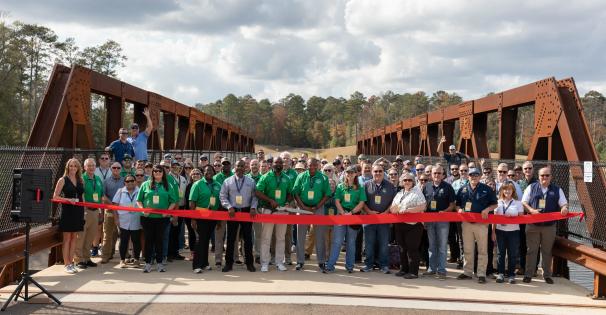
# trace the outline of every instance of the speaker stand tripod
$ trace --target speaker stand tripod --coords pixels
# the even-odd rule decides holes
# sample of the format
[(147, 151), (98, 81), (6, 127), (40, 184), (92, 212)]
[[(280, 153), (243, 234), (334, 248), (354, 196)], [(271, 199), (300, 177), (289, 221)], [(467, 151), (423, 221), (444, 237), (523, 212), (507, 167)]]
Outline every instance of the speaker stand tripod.
[[(38, 295), (44, 293), (57, 304), (61, 305), (60, 301), (37, 282), (33, 279), (29, 273), (29, 258), (30, 242), (29, 238), (30, 230), (30, 223), (26, 221), (25, 244), (24, 256), (25, 260), (25, 271), (21, 275), (21, 280), (18, 285), (2, 307), (0, 311), (5, 311), (8, 306), (13, 298), (14, 298), (15, 303), (20, 296), (25, 302), (26, 302)], [(28, 287), (29, 283), (33, 284), (42, 291), (30, 296), (28, 291)], [(24, 288), (24, 295), (21, 295), (21, 292)]]

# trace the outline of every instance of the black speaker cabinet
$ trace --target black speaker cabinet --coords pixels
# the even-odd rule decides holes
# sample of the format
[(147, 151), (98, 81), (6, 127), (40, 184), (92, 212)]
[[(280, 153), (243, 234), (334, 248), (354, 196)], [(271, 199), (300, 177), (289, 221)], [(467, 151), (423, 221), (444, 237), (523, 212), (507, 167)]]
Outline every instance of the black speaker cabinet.
[(45, 223), (49, 222), (51, 214), (52, 184), (52, 171), (49, 169), (22, 169), (18, 168), (13, 170), (13, 187), (11, 219), (16, 222)]

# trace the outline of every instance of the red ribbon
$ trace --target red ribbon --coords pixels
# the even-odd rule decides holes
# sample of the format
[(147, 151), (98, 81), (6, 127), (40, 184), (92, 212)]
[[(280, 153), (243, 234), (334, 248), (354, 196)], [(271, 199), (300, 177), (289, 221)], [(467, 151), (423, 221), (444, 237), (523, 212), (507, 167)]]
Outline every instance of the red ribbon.
[(412, 222), (475, 222), (487, 224), (526, 224), (567, 219), (583, 215), (579, 212), (571, 212), (564, 216), (557, 212), (532, 215), (525, 215), (514, 217), (507, 217), (500, 215), (489, 215), (488, 219), (483, 219), (479, 213), (458, 213), (454, 212), (426, 213), (391, 214), (390, 213), (371, 215), (287, 215), (257, 214), (254, 219), (247, 213), (236, 213), (234, 218), (230, 218), (227, 211), (212, 211), (207, 209), (195, 210), (166, 210), (146, 208), (137, 208), (85, 202), (74, 202), (52, 199), (53, 203), (77, 205), (92, 208), (99, 208), (111, 210), (131, 211), (189, 218), (226, 221), (238, 221), (283, 224), (344, 225), (381, 224)]

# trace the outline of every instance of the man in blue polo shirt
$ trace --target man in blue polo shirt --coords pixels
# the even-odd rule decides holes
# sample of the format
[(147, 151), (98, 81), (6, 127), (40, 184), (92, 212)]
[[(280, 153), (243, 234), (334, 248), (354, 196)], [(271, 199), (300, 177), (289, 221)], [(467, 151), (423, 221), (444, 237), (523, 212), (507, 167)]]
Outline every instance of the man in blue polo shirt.
[[(459, 280), (472, 279), (474, 257), (475, 259), (474, 244), (477, 244), (478, 251), (477, 268), (478, 283), (486, 283), (487, 251), (488, 238), (487, 229), (487, 224), (467, 222), (463, 222), (462, 226), (464, 250), (464, 272), (458, 276)], [(467, 212), (474, 213), (481, 213), (483, 218), (487, 218), (489, 212), (491, 212), (497, 207), (497, 200), (494, 191), (487, 185), (480, 182), (480, 171), (476, 168), (469, 169), (469, 183), (458, 191), (457, 198), (457, 205), (459, 213)]]
[(143, 113), (146, 118), (146, 129), (142, 132), (139, 131), (139, 126), (136, 122), (131, 125), (131, 136), (126, 140), (131, 143), (134, 149), (134, 157), (136, 161), (142, 160), (143, 161), (147, 161), (148, 159), (147, 149), (148, 139), (150, 135), (153, 130), (153, 123), (150, 115), (149, 108), (144, 108)]
[(114, 156), (114, 160), (122, 164), (125, 154), (132, 156), (134, 156), (134, 151), (133, 147), (131, 143), (127, 141), (128, 131), (124, 128), (120, 128), (119, 133), (119, 139), (112, 142), (109, 146), (105, 148), (105, 151), (111, 151)]
[[(446, 273), (447, 249), (449, 229), (450, 222), (426, 222), (425, 226), (428, 236), (429, 261), (428, 268), (424, 275), (437, 275), (439, 279), (446, 279)], [(427, 204), (426, 212), (450, 212), (455, 210), (455, 193), (451, 185), (444, 181), (444, 170), (442, 166), (437, 165), (432, 167), (431, 180), (422, 187)]]

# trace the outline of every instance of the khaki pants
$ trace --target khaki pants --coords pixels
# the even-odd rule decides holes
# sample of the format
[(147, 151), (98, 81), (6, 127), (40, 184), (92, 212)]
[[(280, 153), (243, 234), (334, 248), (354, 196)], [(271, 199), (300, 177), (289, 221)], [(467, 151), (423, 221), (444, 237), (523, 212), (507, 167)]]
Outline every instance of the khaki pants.
[[(215, 229), (215, 263), (222, 263), (223, 253), (224, 249), (223, 245), (225, 241), (226, 221), (217, 221)], [(235, 242), (236, 246), (234, 252), (234, 261), (238, 260), (239, 254), (237, 247), (238, 242), (239, 238), (237, 236)]]
[(528, 224), (526, 227), (526, 237), (527, 251), (526, 256), (525, 277), (531, 277), (534, 275), (537, 264), (537, 255), (540, 246), (543, 273), (543, 277), (547, 278), (552, 276), (552, 250), (556, 235), (556, 226), (555, 224), (547, 226), (541, 226), (533, 224)]
[(471, 277), (473, 273), (474, 255), (475, 255), (474, 246), (477, 242), (478, 251), (477, 268), (477, 277), (486, 277), (486, 269), (488, 260), (487, 249), (488, 236), (487, 229), (487, 225), (478, 223), (462, 222), (462, 229), (464, 248), (464, 274)]
[(254, 239), (253, 253), (255, 257), (256, 258), (260, 257), (261, 250), (262, 230), (262, 223), (255, 223), (257, 222), (253, 223)]
[[(276, 265), (283, 263), (285, 258), (285, 244), (284, 246), (287, 227), (288, 226), (284, 224), (262, 223), (262, 228), (261, 255), (260, 260), (262, 265), (268, 265), (270, 261), (271, 257), (270, 252), (270, 247), (272, 240), (272, 235), (275, 235), (275, 248), (278, 249), (275, 253), (275, 261)], [(267, 209), (263, 209), (262, 212), (264, 214), (272, 214), (271, 210)], [(279, 215), (288, 215), (288, 212), (274, 212), (274, 214)]]
[(315, 226), (313, 225), (311, 225), (308, 233), (306, 239), (305, 254), (309, 256), (311, 256), (313, 252), (315, 245)]
[(75, 250), (74, 261), (75, 263), (86, 262), (90, 260), (90, 250), (93, 241), (96, 237), (99, 218), (99, 209), (91, 210), (85, 207), (85, 212), (84, 216), (85, 222), (83, 231), (77, 233), (76, 247)]
[(103, 230), (103, 240), (102, 255), (101, 257), (103, 261), (108, 261), (114, 256), (116, 244), (118, 237), (119, 232), (115, 220), (114, 211), (106, 211), (104, 215)]

